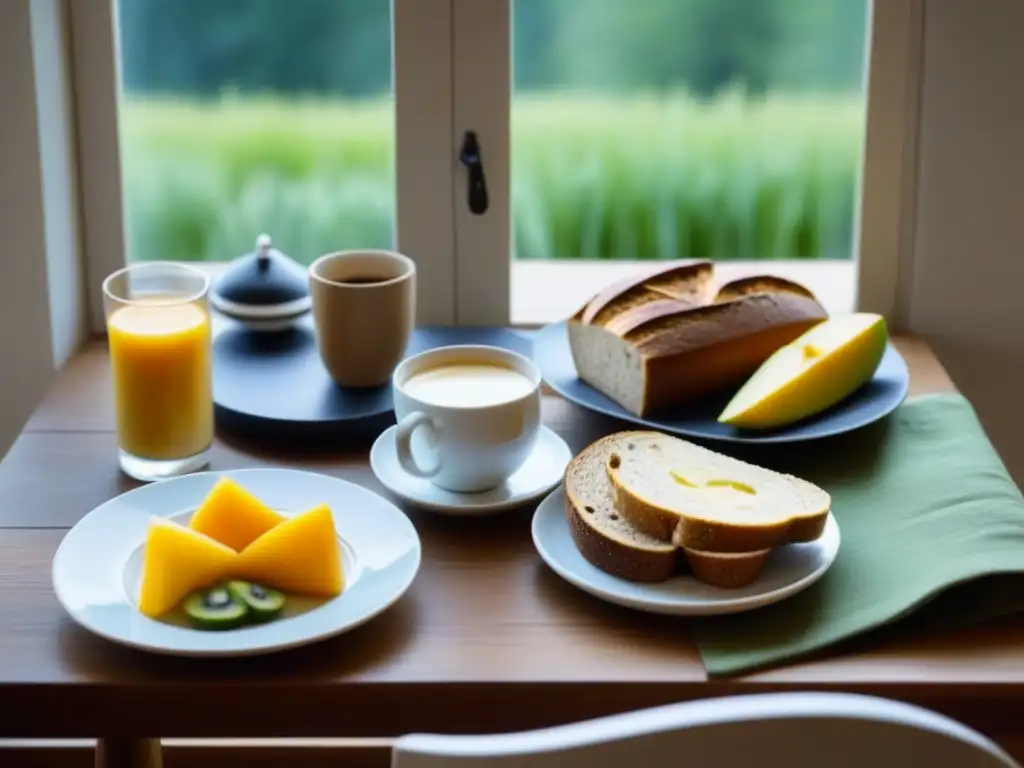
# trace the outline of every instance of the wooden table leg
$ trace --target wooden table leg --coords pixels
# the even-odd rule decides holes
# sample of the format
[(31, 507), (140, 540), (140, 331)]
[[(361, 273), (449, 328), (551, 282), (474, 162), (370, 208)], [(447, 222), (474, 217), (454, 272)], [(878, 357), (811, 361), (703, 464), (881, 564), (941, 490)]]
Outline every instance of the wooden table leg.
[(161, 744), (159, 739), (107, 739), (99, 738), (97, 742), (95, 757), (95, 768), (162, 768), (162, 759)]

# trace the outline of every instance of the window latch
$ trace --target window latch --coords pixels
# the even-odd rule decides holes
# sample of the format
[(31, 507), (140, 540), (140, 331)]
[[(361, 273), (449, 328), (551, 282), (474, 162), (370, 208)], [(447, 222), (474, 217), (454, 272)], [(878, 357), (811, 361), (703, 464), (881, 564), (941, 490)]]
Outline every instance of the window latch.
[(460, 162), (468, 169), (468, 208), (474, 215), (483, 215), (487, 210), (489, 201), (479, 142), (474, 131), (466, 131), (459, 155)]

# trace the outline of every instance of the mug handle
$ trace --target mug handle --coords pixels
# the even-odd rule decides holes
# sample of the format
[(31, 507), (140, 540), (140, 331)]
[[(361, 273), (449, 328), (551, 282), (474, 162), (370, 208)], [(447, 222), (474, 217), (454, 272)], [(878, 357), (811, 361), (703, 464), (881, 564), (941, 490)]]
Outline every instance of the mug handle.
[(421, 427), (427, 428), (436, 438), (440, 430), (439, 426), (434, 418), (421, 411), (414, 411), (402, 419), (397, 426), (396, 438), (396, 445), (398, 461), (403, 470), (416, 477), (429, 478), (437, 475), (441, 469), (440, 459), (435, 455), (434, 461), (427, 468), (421, 467), (413, 455), (411, 448), (411, 439), (415, 431)]

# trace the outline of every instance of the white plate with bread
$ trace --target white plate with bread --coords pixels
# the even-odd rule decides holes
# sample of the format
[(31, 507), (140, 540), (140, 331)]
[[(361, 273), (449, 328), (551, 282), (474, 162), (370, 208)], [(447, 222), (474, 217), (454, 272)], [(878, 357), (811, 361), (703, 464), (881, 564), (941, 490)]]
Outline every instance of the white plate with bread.
[(569, 464), (563, 484), (544, 500), (534, 515), (532, 530), (535, 546), (544, 561), (561, 577), (590, 594), (616, 604), (653, 613), (696, 616), (742, 612), (772, 604), (800, 592), (822, 577), (838, 555), (841, 534), (830, 508), (830, 497), (824, 490), (804, 480), (751, 465), (670, 436), (648, 430), (615, 433), (588, 446)]
[[(910, 377), (904, 360), (889, 342), (882, 317), (863, 333), (865, 315), (831, 317), (810, 291), (796, 283), (769, 275), (752, 277), (717, 285), (711, 262), (677, 264), (613, 285), (592, 298), (569, 320), (543, 328), (535, 335), (533, 356), (547, 384), (562, 396), (586, 408), (646, 427), (683, 436), (717, 440), (758, 443), (789, 442), (830, 436), (862, 427), (890, 414), (906, 397)], [(775, 363), (801, 367), (800, 396), (790, 387), (790, 402), (797, 402), (796, 410), (815, 401), (810, 411), (760, 429), (742, 428), (722, 418), (740, 389), (779, 355), (788, 358)], [(823, 324), (852, 325), (858, 328), (849, 337), (828, 341), (825, 355), (813, 344), (802, 344), (799, 356), (785, 355)], [(835, 388), (837, 365), (845, 368), (849, 386)], [(854, 346), (861, 347), (859, 362), (850, 353)]]

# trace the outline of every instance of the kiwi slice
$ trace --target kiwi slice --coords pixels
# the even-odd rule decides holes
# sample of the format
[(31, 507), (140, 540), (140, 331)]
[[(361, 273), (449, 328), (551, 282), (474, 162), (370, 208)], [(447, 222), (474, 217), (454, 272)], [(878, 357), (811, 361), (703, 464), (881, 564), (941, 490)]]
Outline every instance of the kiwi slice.
[(257, 584), (239, 580), (229, 581), (227, 587), (236, 599), (242, 602), (247, 606), (251, 620), (258, 622), (270, 621), (280, 615), (284, 607), (286, 600), (284, 593)]
[(219, 585), (211, 588), (192, 593), (185, 599), (183, 607), (190, 623), (196, 628), (206, 630), (227, 630), (237, 628), (248, 622), (249, 610), (247, 603), (239, 598), (225, 586)]

